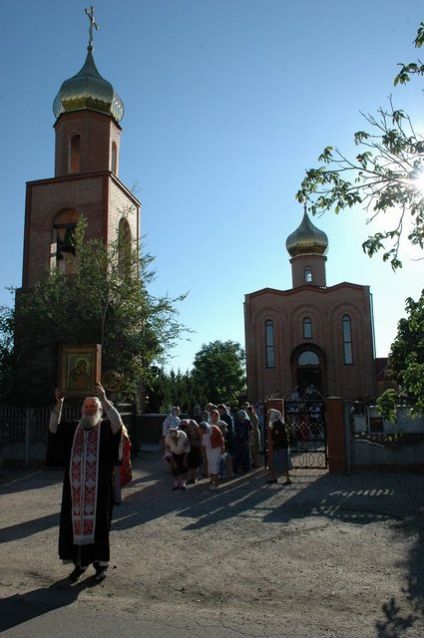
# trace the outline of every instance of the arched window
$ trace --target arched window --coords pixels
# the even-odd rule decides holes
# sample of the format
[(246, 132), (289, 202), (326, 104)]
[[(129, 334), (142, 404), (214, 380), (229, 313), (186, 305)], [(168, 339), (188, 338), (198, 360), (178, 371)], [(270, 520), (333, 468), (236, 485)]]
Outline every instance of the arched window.
[(275, 354), (274, 331), (274, 324), (272, 320), (265, 320), (265, 350), (266, 368), (275, 368)]
[(351, 320), (350, 316), (346, 314), (342, 318), (342, 326), (343, 346), (343, 350), (344, 364), (349, 365), (353, 365), (352, 348), (352, 341)]
[(70, 146), (69, 169), (69, 173), (76, 173), (80, 172), (80, 135), (74, 135), (70, 141)]
[(76, 271), (74, 234), (80, 215), (75, 210), (64, 210), (57, 215), (53, 221), (53, 227), (52, 231), (53, 236), (51, 262), (51, 266), (56, 266), (65, 274), (74, 274)]
[(112, 142), (111, 155), (111, 171), (116, 174), (117, 174), (117, 146), (115, 142)]
[(303, 319), (303, 337), (304, 339), (308, 339), (312, 338), (312, 320), (308, 317), (307, 317)]
[(127, 219), (121, 218), (119, 223), (118, 232), (118, 261), (119, 271), (122, 277), (129, 275), (131, 271), (131, 230)]
[(306, 266), (304, 269), (304, 281), (307, 283), (312, 283), (312, 270), (310, 266)]
[(317, 354), (315, 352), (311, 351), (303, 351), (300, 355), (298, 359), (298, 365), (301, 366), (319, 365), (319, 358)]

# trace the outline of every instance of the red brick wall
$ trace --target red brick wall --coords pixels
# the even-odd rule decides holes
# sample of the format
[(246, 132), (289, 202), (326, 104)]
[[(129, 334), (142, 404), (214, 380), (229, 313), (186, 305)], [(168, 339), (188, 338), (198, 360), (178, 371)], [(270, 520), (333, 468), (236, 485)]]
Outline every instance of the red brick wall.
[(117, 144), (117, 165), (119, 170), (119, 154), (121, 129), (110, 116), (100, 114), (93, 111), (86, 110), (81, 112), (66, 113), (60, 116), (55, 125), (56, 136), (55, 163), (55, 176), (58, 177), (70, 174), (69, 163), (70, 141), (75, 134), (80, 136), (80, 172), (82, 173), (111, 170), (111, 157), (112, 141)]
[(346, 457), (345, 429), (344, 422), (344, 401), (339, 398), (327, 398), (326, 403), (327, 442), (328, 454), (328, 463), (330, 473), (344, 472), (347, 468)]
[(326, 286), (326, 278), (325, 263), (327, 258), (325, 256), (317, 255), (300, 255), (291, 259), (290, 262), (292, 266), (292, 282), (293, 288), (305, 285), (305, 267), (308, 266), (311, 268), (312, 276), (312, 282), (308, 285)]
[[(295, 367), (292, 359), (295, 349), (303, 344), (315, 346), (323, 355), (325, 366), (326, 382), (323, 390), (327, 396), (341, 396), (346, 399), (354, 399), (367, 396), (373, 397), (376, 393), (376, 384), (372, 343), (371, 314), (369, 292), (369, 287), (346, 283), (326, 288), (305, 286), (285, 291), (266, 289), (245, 296), (245, 326), (248, 394), (252, 401), (259, 400), (264, 396), (278, 392), (280, 396), (288, 397), (296, 384)], [(352, 326), (353, 365), (345, 365), (343, 358), (343, 343), (341, 321), (344, 314), (351, 315)], [(273, 320), (275, 336), (275, 368), (265, 368), (265, 345), (264, 324), (267, 319)], [(312, 318), (312, 339), (303, 339), (303, 320), (306, 316)]]
[(27, 207), (26, 214), (23, 277), (23, 288), (32, 287), (44, 274), (50, 263), (51, 243), (53, 239), (53, 220), (60, 211), (72, 208), (87, 219), (87, 239), (102, 238), (106, 241), (111, 241), (116, 238), (116, 233), (120, 218), (125, 210), (130, 225), (133, 238), (139, 238), (139, 204), (119, 181), (108, 172), (93, 174), (82, 174), (61, 178), (32, 182), (27, 185)]
[(113, 181), (111, 182), (109, 194), (108, 238), (110, 242), (117, 238), (118, 228), (121, 217), (125, 217), (130, 225), (132, 241), (139, 238), (139, 226), (138, 222), (139, 218), (139, 210), (124, 191)]

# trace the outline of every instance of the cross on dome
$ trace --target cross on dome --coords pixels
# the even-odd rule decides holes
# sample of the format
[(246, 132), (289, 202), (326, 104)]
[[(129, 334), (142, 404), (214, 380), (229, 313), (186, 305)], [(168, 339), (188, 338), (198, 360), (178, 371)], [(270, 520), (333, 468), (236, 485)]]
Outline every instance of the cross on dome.
[(88, 51), (92, 51), (94, 50), (93, 39), (93, 28), (98, 31), (99, 27), (99, 26), (96, 22), (94, 16), (94, 7), (90, 5), (90, 9), (86, 8), (84, 9), (85, 13), (89, 19), (90, 23), (89, 30), (89, 39), (88, 48), (87, 46)]

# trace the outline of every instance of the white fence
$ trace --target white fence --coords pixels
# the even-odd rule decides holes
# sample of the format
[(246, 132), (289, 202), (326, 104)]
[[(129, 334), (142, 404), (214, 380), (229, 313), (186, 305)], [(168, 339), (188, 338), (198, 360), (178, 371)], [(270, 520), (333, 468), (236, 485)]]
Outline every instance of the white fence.
[(394, 423), (385, 420), (375, 406), (370, 406), (360, 403), (352, 403), (349, 409), (350, 431), (350, 453), (351, 467), (355, 468), (377, 466), (402, 467), (406, 469), (424, 469), (424, 415), (412, 416), (408, 407), (400, 406)]

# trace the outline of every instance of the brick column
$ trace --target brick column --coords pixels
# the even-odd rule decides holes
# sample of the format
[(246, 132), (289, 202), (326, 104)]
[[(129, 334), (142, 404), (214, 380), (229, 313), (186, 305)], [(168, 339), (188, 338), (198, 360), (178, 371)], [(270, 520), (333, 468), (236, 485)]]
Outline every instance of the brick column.
[(337, 397), (331, 397), (326, 399), (326, 416), (327, 438), (328, 457), (329, 473), (335, 473), (347, 471), (346, 454), (345, 428), (344, 423), (344, 399)]

